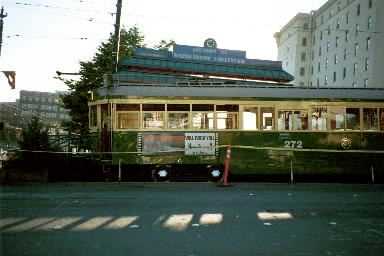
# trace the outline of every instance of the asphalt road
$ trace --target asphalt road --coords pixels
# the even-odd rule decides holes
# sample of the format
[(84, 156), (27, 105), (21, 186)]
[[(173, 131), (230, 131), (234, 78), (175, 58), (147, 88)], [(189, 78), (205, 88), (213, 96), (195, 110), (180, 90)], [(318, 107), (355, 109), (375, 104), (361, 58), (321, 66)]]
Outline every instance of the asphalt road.
[(314, 255), (384, 255), (384, 185), (304, 184), (256, 184), (240, 183), (226, 188), (218, 187), (211, 183), (66, 183), (64, 184), (37, 184), (7, 187), (0, 187), (0, 255), (73, 255), (170, 255), (191, 256), (210, 255), (293, 255), (297, 256)]

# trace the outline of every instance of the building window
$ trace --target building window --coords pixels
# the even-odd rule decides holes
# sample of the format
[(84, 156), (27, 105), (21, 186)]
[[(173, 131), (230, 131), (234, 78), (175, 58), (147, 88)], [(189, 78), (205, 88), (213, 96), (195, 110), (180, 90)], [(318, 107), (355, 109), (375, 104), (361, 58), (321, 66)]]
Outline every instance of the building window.
[(315, 54), (314, 50), (312, 50), (311, 55), (312, 60), (314, 60), (315, 56)]
[(320, 45), (319, 50), (319, 56), (322, 56), (322, 49)]
[(318, 68), (317, 66), (318, 72), (319, 74), (321, 71), (321, 66), (319, 61), (318, 64)]
[(326, 51), (329, 52), (330, 46), (330, 42), (328, 41), (327, 40)]
[(369, 65), (369, 58), (367, 58), (369, 57), (365, 58), (365, 69), (364, 67), (365, 71), (368, 71)]
[(333, 82), (336, 82), (337, 80), (337, 76), (336, 72), (333, 72)]
[(352, 87), (355, 88), (357, 87), (357, 85), (356, 81), (353, 81), (352, 83)]
[(337, 19), (336, 24), (336, 29), (340, 29), (340, 21), (341, 20)]
[(328, 84), (328, 77), (329, 76), (325, 75), (324, 85), (327, 86)]
[(331, 29), (330, 24), (327, 29), (327, 34), (330, 35), (331, 33)]
[(368, 2), (368, 7), (369, 9), (372, 8), (372, 4), (374, 4), (372, 2), (374, 1), (370, 0)]
[(329, 63), (328, 57), (326, 57), (325, 62), (325, 69), (329, 68), (328, 67), (328, 63)]
[(360, 31), (359, 24), (356, 24), (355, 29), (355, 36), (358, 36)]
[(301, 54), (301, 61), (305, 61), (306, 59), (306, 53), (304, 52), (302, 53)]
[(354, 56), (357, 56), (358, 55), (359, 45), (358, 43), (355, 43), (354, 52)]
[(349, 24), (349, 13), (346, 13), (346, 24)]
[(349, 40), (349, 32), (347, 29), (345, 32), (345, 41), (348, 42)]
[(346, 77), (346, 75), (347, 71), (345, 66), (343, 69), (343, 81)]
[(320, 18), (321, 20), (321, 24), (324, 24), (324, 18), (323, 14)]
[(302, 46), (307, 46), (307, 38), (304, 37), (302, 40)]
[(320, 31), (320, 40), (323, 40), (323, 31)]
[(315, 44), (316, 40), (316, 36), (314, 35), (313, 34), (312, 43), (313, 44)]
[(356, 9), (357, 13), (357, 16), (360, 16), (360, 4), (357, 5), (357, 11)]
[(357, 71), (357, 63), (354, 63), (353, 68), (353, 75), (356, 75)]
[(244, 107), (242, 114), (243, 114), (242, 125), (242, 129), (245, 130), (258, 130), (258, 120), (257, 115), (258, 117), (258, 108), (256, 107)]
[(308, 23), (304, 23), (303, 28), (305, 29), (303, 30), (308, 30), (309, 28)]
[(364, 88), (368, 88), (368, 79), (364, 79)]
[(336, 37), (335, 42), (335, 47), (337, 48), (339, 44), (339, 37)]
[(304, 76), (305, 74), (305, 69), (306, 68), (302, 67), (300, 69), (300, 76)]
[(315, 74), (314, 73), (314, 68), (312, 64), (311, 69), (311, 75)]
[(347, 50), (345, 47), (343, 54), (343, 57), (345, 61), (347, 58)]
[(320, 86), (320, 82), (319, 78), (317, 78), (316, 83), (317, 88), (321, 87)]
[(367, 27), (369, 31), (372, 27), (372, 17), (370, 16), (369, 15), (368, 20)]
[(369, 50), (370, 48), (371, 40), (369, 36), (366, 41), (366, 50)]
[(339, 55), (335, 54), (334, 59), (334, 64), (338, 64), (338, 56)]

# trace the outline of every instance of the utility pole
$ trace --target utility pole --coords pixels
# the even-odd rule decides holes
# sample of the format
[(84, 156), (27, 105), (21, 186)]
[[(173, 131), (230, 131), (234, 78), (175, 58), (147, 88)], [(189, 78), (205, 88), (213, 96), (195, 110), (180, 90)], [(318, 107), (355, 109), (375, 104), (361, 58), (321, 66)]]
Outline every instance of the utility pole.
[(117, 72), (118, 66), (119, 57), (120, 39), (120, 24), (121, 14), (122, 4), (122, 0), (117, 0), (116, 11), (115, 31), (114, 34), (114, 45), (113, 49), (115, 56), (114, 71)]
[(3, 30), (3, 20), (6, 16), (7, 18), (7, 16), (6, 12), (4, 15), (4, 8), (2, 5), (0, 15), (0, 57), (1, 55), (2, 42)]

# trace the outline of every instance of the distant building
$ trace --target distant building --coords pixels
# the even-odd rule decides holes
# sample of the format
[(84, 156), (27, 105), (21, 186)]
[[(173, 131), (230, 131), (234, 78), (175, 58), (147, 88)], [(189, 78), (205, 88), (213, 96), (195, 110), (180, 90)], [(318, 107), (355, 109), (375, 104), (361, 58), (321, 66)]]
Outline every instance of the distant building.
[(374, 0), (329, 0), (319, 9), (308, 14), (300, 13), (290, 20), (275, 36), (278, 49), (278, 60), (282, 61), (284, 69), (295, 76), (294, 84), (298, 86), (315, 87), (352, 87), (367, 88), (384, 87), (384, 73), (381, 69), (384, 65), (384, 15), (384, 1)]
[(59, 127), (63, 121), (67, 121), (71, 119), (68, 112), (64, 107), (60, 97), (65, 92), (58, 92), (54, 93), (34, 91), (30, 91), (22, 90), (20, 93), (19, 105), (20, 115), (24, 123), (28, 120), (30, 120), (34, 115), (40, 118), (42, 122), (49, 126), (54, 127)]

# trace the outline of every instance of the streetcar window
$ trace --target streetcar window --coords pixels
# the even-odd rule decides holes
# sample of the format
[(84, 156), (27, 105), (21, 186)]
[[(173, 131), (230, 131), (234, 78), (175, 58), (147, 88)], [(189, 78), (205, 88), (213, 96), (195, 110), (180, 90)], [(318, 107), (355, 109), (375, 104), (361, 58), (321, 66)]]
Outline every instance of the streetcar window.
[(384, 128), (384, 109), (380, 109), (380, 130), (382, 130), (383, 132)]
[(163, 104), (144, 104), (142, 105), (143, 111), (165, 111), (165, 105)]
[(189, 120), (189, 114), (187, 113), (168, 113), (168, 128), (173, 129), (184, 129), (188, 128)]
[[(144, 112), (143, 115), (143, 127), (146, 128), (164, 128), (164, 112)], [(144, 105), (143, 106), (144, 108)]]
[(377, 109), (373, 108), (364, 108), (363, 111), (363, 124), (364, 130), (377, 130), (378, 128), (378, 113)]
[(214, 109), (214, 105), (212, 104), (193, 104), (192, 107), (192, 111), (212, 111), (213, 113)]
[(360, 109), (358, 108), (347, 108), (346, 111), (346, 129), (353, 130), (360, 130)]
[(216, 115), (217, 129), (238, 129), (238, 117), (239, 105), (216, 105)]
[(262, 129), (265, 130), (273, 130), (274, 128), (274, 108), (272, 107), (262, 107), (260, 112), (261, 112), (262, 123), (261, 121)]
[(189, 113), (190, 109), (190, 105), (188, 104), (168, 104), (167, 107), (167, 111), (188, 111)]
[(311, 124), (312, 130), (316, 130), (323, 131), (327, 130), (327, 108), (325, 107), (316, 107), (312, 108), (312, 115)]
[(216, 105), (216, 111), (221, 111), (234, 112), (238, 112), (239, 110), (239, 105)]
[(345, 109), (343, 108), (332, 108), (330, 111), (330, 128), (333, 130), (344, 130), (345, 128)]
[(116, 111), (140, 111), (140, 104), (117, 104), (116, 107)]
[(192, 115), (192, 128), (197, 129), (214, 129), (214, 113), (212, 112), (193, 112)]
[(278, 130), (306, 130), (308, 127), (308, 116), (306, 112), (307, 111), (279, 111), (278, 118)]
[(101, 123), (102, 127), (106, 127), (109, 128), (110, 126), (110, 111), (109, 104), (102, 104), (101, 107)]
[(256, 107), (244, 107), (243, 111), (242, 126), (244, 130), (256, 130), (258, 129), (257, 120), (258, 112), (258, 108)]
[(234, 112), (217, 112), (217, 118), (216, 116), (217, 122), (217, 129), (238, 129), (238, 113)]
[(90, 126), (92, 127), (96, 127), (97, 125), (97, 106), (95, 105), (93, 106), (91, 106), (90, 109)]
[(117, 128), (120, 129), (138, 129), (139, 127), (139, 112), (118, 112), (117, 115)]

